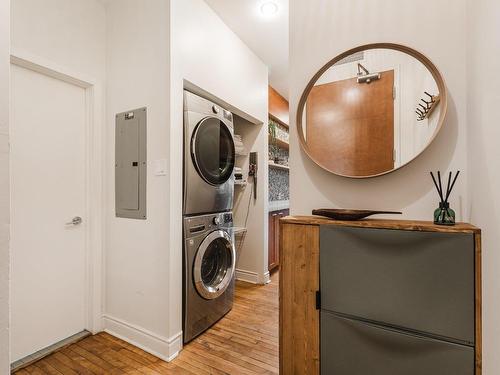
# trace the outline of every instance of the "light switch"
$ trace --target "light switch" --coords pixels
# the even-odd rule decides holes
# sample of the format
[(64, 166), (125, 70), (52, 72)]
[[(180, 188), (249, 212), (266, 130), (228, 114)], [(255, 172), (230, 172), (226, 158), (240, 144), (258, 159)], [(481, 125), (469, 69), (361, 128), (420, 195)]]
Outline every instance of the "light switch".
[(153, 161), (153, 165), (154, 175), (157, 176), (166, 176), (167, 174), (167, 159), (158, 159)]

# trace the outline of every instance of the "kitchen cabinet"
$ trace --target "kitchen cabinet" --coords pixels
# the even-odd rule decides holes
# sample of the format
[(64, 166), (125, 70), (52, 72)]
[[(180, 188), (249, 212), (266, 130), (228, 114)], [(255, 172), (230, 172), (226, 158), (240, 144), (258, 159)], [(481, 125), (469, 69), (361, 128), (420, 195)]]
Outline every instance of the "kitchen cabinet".
[(452, 227), (437, 226), (430, 222), (391, 220), (334, 221), (317, 217), (287, 217), (280, 221), (280, 374), (318, 374), (349, 375), (366, 373), (390, 375), (397, 374), (419, 375), (425, 373), (464, 375), (481, 375), (481, 231), (472, 225), (460, 223)]
[(287, 100), (282, 96), (273, 88), (270, 86), (268, 87), (269, 109), (269, 117), (276, 121), (287, 128), (289, 127), (289, 104)]
[(268, 236), (268, 270), (271, 271), (279, 266), (279, 240), (280, 242), (279, 233), (279, 223), (280, 219), (289, 215), (289, 209), (282, 210), (269, 212), (268, 225), (269, 225)]

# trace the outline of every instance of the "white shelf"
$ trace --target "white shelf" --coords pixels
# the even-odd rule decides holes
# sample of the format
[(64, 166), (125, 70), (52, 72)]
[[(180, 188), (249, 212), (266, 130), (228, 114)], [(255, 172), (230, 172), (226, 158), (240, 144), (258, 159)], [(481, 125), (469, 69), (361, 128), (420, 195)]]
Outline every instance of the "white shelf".
[(247, 230), (247, 228), (241, 227), (233, 227), (233, 230), (235, 235), (239, 235), (244, 234)]
[(282, 149), (289, 150), (289, 142), (287, 142), (277, 138), (273, 139), (272, 139), (270, 135), (268, 136), (269, 140), (269, 146), (273, 145), (273, 144)]
[(277, 164), (271, 161), (269, 161), (269, 167), (272, 168), (280, 169), (285, 170), (290, 170), (289, 166), (288, 166)]

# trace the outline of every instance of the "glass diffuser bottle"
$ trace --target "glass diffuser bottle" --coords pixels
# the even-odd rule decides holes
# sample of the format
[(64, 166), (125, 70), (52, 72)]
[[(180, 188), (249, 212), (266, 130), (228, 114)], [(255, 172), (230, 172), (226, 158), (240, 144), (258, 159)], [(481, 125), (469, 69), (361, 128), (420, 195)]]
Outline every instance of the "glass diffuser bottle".
[(460, 171), (458, 171), (454, 178), (452, 183), (452, 172), (449, 172), (449, 174), (446, 193), (444, 195), (440, 171), (437, 172), (439, 184), (436, 180), (433, 173), (430, 172), (435, 186), (439, 195), (440, 199), (439, 207), (434, 211), (434, 223), (438, 225), (455, 225), (455, 214), (454, 210), (450, 208), (448, 199), (459, 175)]
[(455, 211), (449, 207), (449, 203), (447, 202), (440, 202), (438, 207), (434, 212), (434, 223), (440, 225), (454, 225), (455, 223)]

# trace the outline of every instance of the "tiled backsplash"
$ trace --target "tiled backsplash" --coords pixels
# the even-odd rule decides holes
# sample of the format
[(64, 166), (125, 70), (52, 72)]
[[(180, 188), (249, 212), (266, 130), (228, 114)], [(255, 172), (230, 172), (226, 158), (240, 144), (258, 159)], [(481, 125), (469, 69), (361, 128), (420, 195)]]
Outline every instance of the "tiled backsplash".
[(289, 200), (289, 171), (280, 169), (273, 168), (269, 168), (269, 201)]
[[(289, 200), (289, 170), (270, 167), (269, 170), (269, 202), (280, 201), (285, 201)], [(275, 142), (270, 141), (269, 148), (269, 158), (270, 162), (288, 166), (289, 153), (288, 150), (277, 146)], [(274, 133), (277, 139), (287, 143), (288, 143), (289, 139), (288, 129), (274, 121), (270, 119), (270, 134), (271, 132), (271, 125), (275, 124)]]

